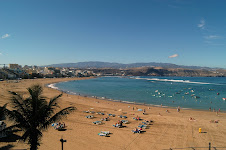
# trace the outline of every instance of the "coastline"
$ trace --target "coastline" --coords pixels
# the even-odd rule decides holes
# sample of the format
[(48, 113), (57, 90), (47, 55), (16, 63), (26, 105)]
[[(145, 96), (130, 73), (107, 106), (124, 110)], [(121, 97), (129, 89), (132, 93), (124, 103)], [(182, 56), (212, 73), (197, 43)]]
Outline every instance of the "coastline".
[[(175, 108), (156, 107), (144, 105), (140, 105), (129, 103), (125, 103), (93, 98), (91, 97), (84, 97), (77, 95), (63, 94), (60, 101), (60, 105), (62, 108), (68, 106), (75, 106), (77, 110), (62, 120), (66, 123), (67, 129), (66, 131), (57, 131), (50, 127), (46, 132), (43, 132), (43, 137), (40, 148), (42, 150), (46, 149), (51, 150), (60, 149), (61, 144), (58, 140), (62, 137), (67, 140), (64, 146), (65, 149), (70, 149), (73, 147), (83, 150), (88, 149), (125, 149), (129, 150), (142, 149), (146, 150), (151, 149), (155, 150), (183, 147), (208, 147), (208, 143), (211, 142), (216, 147), (226, 147), (226, 143), (224, 140), (226, 137), (226, 126), (225, 128), (226, 121), (226, 117), (225, 113), (219, 113), (218, 117), (216, 113), (207, 111), (190, 109), (182, 109), (180, 113), (177, 112)], [(7, 91), (10, 90), (26, 95), (26, 88), (37, 83), (43, 85), (44, 89), (44, 96), (50, 98), (61, 93), (60, 91), (46, 87), (45, 84), (81, 79), (89, 79), (87, 78), (57, 78), (55, 79), (44, 79), (22, 80), (18, 83), (11, 83), (1, 82), (0, 87), (2, 89), (0, 95), (1, 101), (1, 105), (8, 102), (9, 96)], [(141, 134), (135, 134), (131, 133), (131, 130), (142, 122), (133, 120), (132, 118), (138, 115), (143, 119), (154, 121), (152, 125)], [(97, 112), (116, 114), (116, 117), (110, 117), (110, 121), (106, 121), (101, 125), (94, 125), (92, 122), (107, 116), (94, 114), (95, 118), (93, 119), (88, 119), (84, 117), (89, 114), (83, 112), (83, 111), (91, 110)], [(115, 128), (111, 126), (119, 120), (118, 115), (126, 115), (130, 124), (125, 124), (126, 128)], [(29, 147), (21, 142), (17, 143), (13, 142), (14, 147), (11, 149), (21, 149)], [(111, 131), (110, 137), (101, 137), (96, 134), (102, 131)], [(137, 109), (145, 109), (147, 114), (148, 115), (144, 115)], [(208, 122), (211, 120), (221, 120), (217, 124)], [(189, 117), (194, 117), (197, 121), (188, 121)], [(0, 142), (0, 147), (7, 145), (7, 143)], [(204, 133), (199, 133), (197, 129), (202, 128)], [(167, 108), (170, 113), (165, 112)]]
[[(44, 86), (46, 86), (46, 87), (58, 90), (59, 91), (63, 92), (67, 94), (74, 95), (78, 95), (84, 97), (94, 98), (100, 100), (104, 100), (108, 101), (124, 103), (126, 104), (141, 105), (149, 107), (167, 108), (172, 109), (177, 109), (177, 106), (172, 106), (156, 104), (141, 103), (133, 101), (134, 102), (130, 101), (122, 100), (118, 99), (114, 99), (103, 97), (99, 97), (95, 95), (91, 95), (93, 96), (77, 93), (68, 91), (60, 89), (54, 85), (55, 83), (51, 83)], [(198, 109), (196, 108), (182, 107), (183, 106), (179, 107), (183, 110), (189, 110), (204, 111), (209, 112), (209, 110), (207, 109)], [(226, 111), (221, 110), (222, 113), (226, 113)], [(138, 77), (132, 77), (135, 78), (140, 78)], [(62, 81), (65, 82), (70, 82), (68, 81)], [(88, 79), (92, 79), (94, 78), (90, 78)], [(148, 79), (144, 79), (142, 80), (146, 80)], [(109, 76), (104, 76), (107, 77)], [(141, 77), (140, 79), (142, 79)], [(57, 83), (59, 82), (55, 82)]]

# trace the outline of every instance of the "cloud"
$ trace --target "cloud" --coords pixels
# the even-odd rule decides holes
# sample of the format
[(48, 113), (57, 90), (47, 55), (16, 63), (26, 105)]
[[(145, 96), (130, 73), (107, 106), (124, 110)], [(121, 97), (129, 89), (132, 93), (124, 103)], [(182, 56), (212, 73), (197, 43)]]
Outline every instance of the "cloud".
[(2, 39), (10, 37), (10, 35), (8, 34), (6, 34), (2, 36)]
[(205, 36), (204, 38), (209, 40), (213, 39), (217, 39), (221, 38), (221, 36), (215, 35), (208, 35), (210, 36)]
[(200, 22), (201, 23), (196, 26), (200, 28), (202, 29), (205, 29), (205, 20), (203, 19), (201, 19)]
[(173, 58), (178, 57), (178, 54), (174, 54), (174, 55), (169, 56), (169, 58)]
[(208, 40), (209, 41), (205, 41), (203, 42), (211, 46), (224, 46), (226, 44), (216, 43), (212, 41)]

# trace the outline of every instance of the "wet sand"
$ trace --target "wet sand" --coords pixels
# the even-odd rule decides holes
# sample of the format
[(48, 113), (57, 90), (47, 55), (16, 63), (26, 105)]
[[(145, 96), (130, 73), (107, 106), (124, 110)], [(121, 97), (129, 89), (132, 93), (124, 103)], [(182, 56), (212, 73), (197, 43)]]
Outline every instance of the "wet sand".
[[(175, 148), (198, 147), (204, 147), (208, 148), (210, 141), (213, 147), (226, 147), (226, 114), (221, 112), (216, 115), (216, 112), (203, 111), (197, 110), (182, 110), (178, 113), (176, 109), (171, 108), (149, 107), (149, 106), (129, 104), (109, 101), (75, 95), (69, 95), (65, 93), (60, 99), (60, 104), (61, 108), (69, 106), (75, 106), (77, 110), (61, 121), (66, 123), (66, 131), (59, 131), (51, 127), (43, 133), (43, 137), (39, 149), (44, 150), (61, 150), (60, 138), (62, 138), (68, 141), (64, 143), (64, 150), (70, 150), (75, 149), (82, 150), (86, 150), (90, 149), (95, 150), (100, 149), (117, 150), (157, 150)], [(76, 80), (85, 79), (87, 78), (56, 78), (54, 79), (36, 79), (22, 80), (17, 83), (12, 82), (8, 83), (6, 81), (0, 82), (0, 105), (2, 105), (9, 101), (9, 96), (8, 91), (15, 91), (22, 94), (27, 95), (26, 88), (37, 83), (44, 87), (44, 96), (51, 98), (61, 93), (62, 92), (45, 87), (46, 84), (71, 80)], [(137, 121), (132, 118), (138, 116), (144, 120), (150, 120), (154, 121), (142, 134), (134, 134), (130, 131), (138, 126), (142, 121)], [(12, 145), (12, 149), (25, 149), (30, 147), (22, 142), (0, 142), (0, 147), (6, 146), (10, 144)], [(128, 117), (129, 124), (124, 124), (125, 127), (121, 128), (116, 128), (111, 126), (120, 120), (119, 115), (124, 115)], [(108, 113), (117, 115), (114, 117), (109, 117), (111, 121), (103, 121), (103, 125), (95, 125), (91, 122), (97, 121), (104, 117), (107, 117)], [(99, 131), (110, 131), (111, 134), (107, 137), (98, 136)], [(86, 110), (105, 113), (105, 115), (92, 114), (82, 112)], [(147, 114), (143, 116), (142, 111), (137, 111), (137, 109), (145, 109)], [(94, 115), (94, 119), (86, 119), (86, 115)], [(219, 123), (210, 123), (210, 120), (219, 120)], [(190, 121), (189, 117), (193, 117), (196, 121)], [(199, 128), (202, 128), (202, 133), (199, 133)], [(169, 113), (165, 111), (169, 109)]]

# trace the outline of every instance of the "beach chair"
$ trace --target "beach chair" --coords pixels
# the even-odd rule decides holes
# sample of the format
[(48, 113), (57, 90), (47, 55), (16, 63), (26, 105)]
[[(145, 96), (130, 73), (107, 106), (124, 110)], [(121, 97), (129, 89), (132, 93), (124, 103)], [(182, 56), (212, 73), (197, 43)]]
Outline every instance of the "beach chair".
[(99, 125), (103, 123), (100, 121), (97, 121), (93, 122), (93, 124), (96, 124)]
[(91, 111), (82, 111), (85, 113), (89, 113)]
[(103, 133), (98, 133), (99, 136), (105, 136), (106, 138), (107, 134)]
[(134, 120), (142, 120), (138, 117), (133, 117)]
[(123, 127), (119, 124), (115, 124), (117, 125), (113, 125), (113, 127), (117, 127), (119, 128)]
[(62, 124), (56, 123), (52, 123), (52, 127), (53, 125), (54, 129), (59, 130), (64, 128), (66, 127)]
[(55, 128), (56, 130), (61, 131), (65, 131), (66, 130), (65, 127), (61, 126), (59, 126)]
[(130, 122), (127, 120), (121, 120), (124, 124), (128, 124)]
[(110, 131), (101, 131), (101, 133), (108, 135), (110, 134)]
[(135, 135), (135, 133), (140, 133), (140, 131), (136, 131), (132, 130), (132, 131)]
[(65, 124), (58, 124), (58, 122), (56, 126), (54, 126), (54, 130), (55, 129), (59, 131), (65, 131), (66, 130), (65, 127), (66, 127)]
[(149, 125), (149, 122), (141, 122), (145, 125)]
[(105, 115), (105, 113), (99, 112), (98, 112), (95, 114), (101, 115)]
[(101, 118), (101, 121), (110, 121), (109, 117), (105, 118)]
[(133, 130), (131, 131), (135, 134), (136, 133), (141, 133), (141, 130), (139, 129), (135, 130)]
[(117, 117), (123, 118), (127, 118), (127, 116), (118, 115), (120, 116)]
[(147, 125), (143, 125), (142, 124), (138, 125), (139, 128), (143, 128), (146, 129), (147, 127)]
[(116, 117), (115, 116), (115, 114), (108, 114), (108, 116)]
[(95, 117), (91, 115), (87, 115), (89, 116), (87, 116), (85, 117), (91, 119)]
[(51, 127), (52, 125), (54, 127), (58, 125), (58, 123), (52, 123)]

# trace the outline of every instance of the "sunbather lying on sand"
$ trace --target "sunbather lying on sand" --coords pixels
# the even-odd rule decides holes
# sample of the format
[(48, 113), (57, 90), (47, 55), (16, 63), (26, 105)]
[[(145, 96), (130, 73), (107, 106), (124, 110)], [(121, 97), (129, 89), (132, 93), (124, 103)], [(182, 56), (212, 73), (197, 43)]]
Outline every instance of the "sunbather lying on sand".
[(132, 118), (135, 120), (140, 120), (140, 116), (139, 118), (137, 114), (137, 117)]
[(190, 121), (196, 121), (194, 118), (190, 117), (189, 120)]
[(105, 117), (107, 118), (101, 118), (101, 121), (109, 121), (110, 120), (109, 117)]
[(140, 133), (142, 129), (143, 128), (136, 129), (138, 128), (136, 128), (131, 131), (134, 133)]
[(210, 120), (210, 123), (218, 123), (220, 121), (218, 120)]
[(53, 127), (57, 130), (64, 129), (66, 127), (64, 121), (63, 123), (59, 122), (60, 123), (56, 124), (57, 125)]

